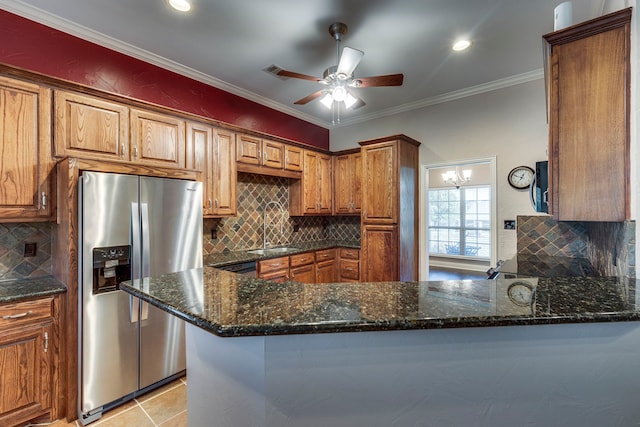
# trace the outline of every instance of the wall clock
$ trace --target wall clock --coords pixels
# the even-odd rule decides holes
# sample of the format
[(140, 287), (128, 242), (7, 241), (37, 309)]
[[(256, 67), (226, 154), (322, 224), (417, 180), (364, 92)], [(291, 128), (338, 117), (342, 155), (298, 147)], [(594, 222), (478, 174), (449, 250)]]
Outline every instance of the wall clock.
[(510, 300), (516, 305), (525, 307), (531, 305), (534, 290), (532, 285), (525, 281), (515, 281), (511, 284), (510, 284), (507, 290), (507, 294)]
[(517, 166), (510, 171), (507, 178), (510, 185), (514, 188), (519, 190), (528, 188), (533, 180), (535, 173), (533, 169), (527, 166)]

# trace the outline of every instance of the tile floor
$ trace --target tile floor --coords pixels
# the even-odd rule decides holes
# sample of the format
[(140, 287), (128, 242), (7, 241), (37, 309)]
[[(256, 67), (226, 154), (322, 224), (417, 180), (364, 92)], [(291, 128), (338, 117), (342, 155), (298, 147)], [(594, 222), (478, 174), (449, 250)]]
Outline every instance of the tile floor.
[[(185, 376), (137, 398), (107, 412), (98, 420), (92, 423), (87, 427), (187, 427), (187, 403), (186, 378)], [(80, 427), (83, 425), (78, 421), (68, 423), (64, 420), (60, 420), (55, 423), (49, 425), (49, 427)]]

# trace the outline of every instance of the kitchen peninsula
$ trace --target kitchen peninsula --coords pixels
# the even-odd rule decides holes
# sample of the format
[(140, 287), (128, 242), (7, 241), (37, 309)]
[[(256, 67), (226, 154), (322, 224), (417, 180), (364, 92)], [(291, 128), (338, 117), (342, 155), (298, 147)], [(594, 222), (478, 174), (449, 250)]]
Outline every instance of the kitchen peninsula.
[(637, 401), (640, 396), (640, 327), (635, 280), (590, 277), (530, 278), (535, 287), (531, 305), (509, 299), (509, 287), (519, 279), (464, 281), (304, 284), (292, 282), (279, 284), (206, 267), (167, 275), (139, 282), (124, 282), (121, 288), (187, 321), (188, 409), (190, 426), (218, 425), (303, 426), (475, 425), (480, 426), (547, 425), (630, 425), (640, 419)]

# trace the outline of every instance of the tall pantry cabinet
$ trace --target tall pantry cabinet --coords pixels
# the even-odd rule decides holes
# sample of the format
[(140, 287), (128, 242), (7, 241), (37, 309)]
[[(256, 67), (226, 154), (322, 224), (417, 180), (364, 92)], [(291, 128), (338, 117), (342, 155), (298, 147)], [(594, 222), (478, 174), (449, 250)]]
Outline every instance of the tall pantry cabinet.
[(417, 281), (419, 253), (418, 240), (418, 210), (419, 142), (404, 135), (396, 135), (384, 138), (360, 142), (362, 153), (362, 175), (361, 266), (361, 280), (370, 282), (391, 281)]

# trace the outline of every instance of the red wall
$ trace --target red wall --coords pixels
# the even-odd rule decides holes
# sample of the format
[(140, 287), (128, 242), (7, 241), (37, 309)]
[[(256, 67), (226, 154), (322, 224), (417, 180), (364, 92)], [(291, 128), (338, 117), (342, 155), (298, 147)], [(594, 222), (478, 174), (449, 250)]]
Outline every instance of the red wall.
[(5, 11), (0, 10), (0, 62), (9, 65), (89, 86), (98, 89), (190, 113), (322, 148), (329, 149), (329, 130), (189, 78), (89, 42)]

